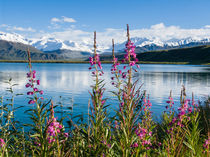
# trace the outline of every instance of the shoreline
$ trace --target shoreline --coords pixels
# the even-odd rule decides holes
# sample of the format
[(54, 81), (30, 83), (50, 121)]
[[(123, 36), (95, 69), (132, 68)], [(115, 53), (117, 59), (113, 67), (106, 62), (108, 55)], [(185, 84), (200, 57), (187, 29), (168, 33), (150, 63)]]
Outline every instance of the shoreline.
[[(136, 63), (141, 64), (166, 64), (183, 65), (210, 65), (210, 63), (198, 63), (182, 62), (161, 62), (145, 61), (140, 61)], [(73, 61), (57, 60), (32, 60), (32, 63), (60, 63), (77, 64), (89, 64), (89, 61)], [(0, 63), (28, 63), (28, 61), (26, 60), (0, 60)], [(101, 61), (101, 63), (106, 64), (110, 64), (113, 62), (109, 61)]]

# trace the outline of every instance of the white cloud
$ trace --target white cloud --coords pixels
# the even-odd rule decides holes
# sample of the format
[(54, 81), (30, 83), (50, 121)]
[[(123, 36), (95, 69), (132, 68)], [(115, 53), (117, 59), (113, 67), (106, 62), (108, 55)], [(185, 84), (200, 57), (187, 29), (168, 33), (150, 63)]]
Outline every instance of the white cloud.
[(130, 31), (131, 35), (131, 37), (140, 37), (147, 38), (151, 39), (158, 38), (164, 41), (172, 39), (182, 39), (191, 37), (194, 38), (203, 38), (210, 37), (210, 27), (201, 28), (195, 29), (187, 29), (181, 28), (178, 26), (173, 26), (175, 25), (170, 26), (166, 26), (162, 23), (154, 25), (153, 25), (149, 28), (140, 29), (132, 30)]
[(5, 24), (1, 24), (0, 27), (7, 27), (9, 26)]
[(57, 22), (61, 22), (61, 20), (57, 18), (55, 18), (55, 17), (51, 19), (51, 21), (52, 23)]
[(210, 25), (205, 25), (204, 28), (210, 29)]
[(77, 22), (76, 21), (75, 19), (63, 16), (64, 17), (62, 17), (64, 22), (73, 23)]
[(15, 27), (12, 27), (12, 30), (16, 31), (14, 30), (18, 31), (29, 32), (36, 32), (36, 30), (30, 27), (26, 28), (20, 27), (13, 26)]
[(14, 26), (6, 25), (7, 24), (2, 24), (1, 23), (0, 28), (4, 28), (8, 31), (15, 31), (28, 32), (36, 32), (36, 30), (30, 27), (26, 28)]
[(153, 25), (152, 24), (151, 29), (164, 29), (165, 27), (164, 23), (160, 23), (158, 24)]
[(53, 17), (51, 20), (51, 24), (58, 23), (62, 23), (66, 22), (67, 23), (74, 23), (77, 21), (75, 19), (68, 17), (63, 16), (60, 18)]
[[(162, 41), (167, 41), (173, 39), (185, 39), (191, 37), (195, 39), (210, 38), (210, 27), (201, 28), (195, 29), (187, 29), (181, 28), (178, 26), (173, 26), (175, 25), (167, 26), (163, 24), (165, 23), (160, 23), (150, 26), (152, 27), (139, 29), (132, 30), (132, 28), (131, 27), (130, 34), (131, 38), (139, 37), (142, 38), (155, 39), (159, 39)], [(41, 34), (39, 35), (42, 36), (47, 36), (55, 38), (62, 40), (69, 40), (74, 41), (80, 43), (86, 42), (86, 43), (91, 45), (93, 41), (93, 32), (86, 31), (78, 29), (75, 25), (73, 25), (64, 30), (61, 30), (57, 29), (51, 33)], [(107, 45), (111, 46), (111, 40), (114, 39), (116, 44), (117, 43), (121, 43), (125, 41), (127, 39), (126, 34), (126, 28), (120, 29), (107, 28), (107, 29), (103, 31), (97, 32), (97, 44), (101, 46), (107, 47)]]
[[(180, 26), (170, 25), (168, 26), (163, 23), (159, 23), (151, 26), (147, 28), (136, 29), (132, 29), (132, 27), (130, 27), (130, 34), (131, 38), (136, 38), (134, 37), (153, 39), (159, 39), (164, 42), (173, 39), (177, 39), (177, 40), (189, 38), (197, 39), (210, 38), (210, 25), (207, 25), (200, 28), (192, 29), (181, 28)], [(33, 38), (42, 37), (44, 36), (56, 38), (62, 40), (69, 40), (74, 41), (81, 44), (85, 42), (86, 43), (92, 45), (93, 43), (93, 32), (87, 31), (86, 32), (84, 27), (83, 30), (78, 29), (76, 25), (69, 25), (67, 29), (67, 26), (59, 25), (61, 20), (65, 18), (63, 16), (61, 19), (55, 18), (53, 18), (50, 20), (56, 22), (48, 27), (48, 31), (44, 29), (45, 33), (40, 33), (38, 30), (37, 32), (32, 34)], [(109, 28), (108, 28), (103, 31), (97, 32), (97, 44), (106, 47), (111, 45), (111, 40), (114, 39), (116, 44), (117, 43), (121, 43), (125, 41), (127, 39), (126, 34), (126, 28), (117, 29)], [(26, 28), (19, 27), (15, 26), (11, 26), (4, 24), (3, 23), (0, 27), (12, 31), (26, 31), (35, 32), (35, 30), (30, 27)]]

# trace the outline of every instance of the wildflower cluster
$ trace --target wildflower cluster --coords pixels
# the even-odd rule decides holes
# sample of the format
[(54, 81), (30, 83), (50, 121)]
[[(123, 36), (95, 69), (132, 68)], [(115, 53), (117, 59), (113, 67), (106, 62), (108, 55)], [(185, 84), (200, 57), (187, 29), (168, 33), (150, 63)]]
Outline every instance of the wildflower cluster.
[(148, 150), (149, 148), (152, 144), (151, 145), (151, 140), (149, 139), (152, 135), (152, 134), (151, 130), (149, 133), (147, 129), (148, 128), (144, 128), (139, 125), (139, 126), (135, 131), (136, 134), (139, 138), (141, 145), (147, 148)]
[(169, 124), (170, 128), (170, 129), (166, 131), (169, 133), (171, 133), (175, 128), (175, 127), (179, 126), (177, 127), (184, 127), (185, 124), (189, 121), (190, 121), (190, 115), (193, 111), (194, 110), (192, 106), (188, 105), (190, 104), (190, 100), (188, 99), (184, 101), (184, 105), (183, 103), (178, 109), (178, 113), (176, 117), (175, 115), (172, 120)]
[[(131, 43), (130, 39), (126, 44), (125, 47), (127, 48), (125, 49), (126, 53), (124, 56), (124, 58), (123, 62), (130, 61), (129, 66), (134, 66), (138, 60), (136, 57), (135, 49), (136, 47), (132, 41)], [(133, 61), (131, 61), (132, 59), (133, 57)]]
[(61, 129), (64, 127), (58, 122), (57, 122), (56, 118), (53, 118), (51, 123), (49, 125), (48, 130), (47, 128), (48, 138), (47, 139), (49, 143), (55, 142), (55, 138), (60, 132), (61, 134)]
[(149, 99), (149, 96), (147, 100), (146, 96), (146, 92), (145, 91), (144, 96), (143, 103), (144, 101), (143, 108), (143, 115), (141, 123), (139, 123), (137, 129), (135, 131), (136, 135), (139, 137), (139, 141), (144, 148), (149, 149), (152, 147), (152, 143), (151, 143), (153, 139), (152, 138), (153, 133), (152, 133), (154, 125), (152, 119), (151, 115), (151, 111), (150, 110), (152, 105)]
[(204, 153), (205, 152), (209, 153), (210, 151), (209, 150), (210, 146), (209, 148), (210, 142), (210, 138), (209, 138), (207, 139), (206, 139), (203, 145), (204, 149)]
[(68, 137), (68, 133), (64, 133), (62, 134), (62, 132), (60, 131), (64, 130), (64, 126), (58, 122), (56, 118), (54, 116), (54, 112), (53, 103), (51, 100), (51, 114), (48, 122), (47, 135), (48, 133), (47, 138), (48, 142), (51, 143), (55, 142), (57, 137), (60, 135), (63, 135), (65, 137)]

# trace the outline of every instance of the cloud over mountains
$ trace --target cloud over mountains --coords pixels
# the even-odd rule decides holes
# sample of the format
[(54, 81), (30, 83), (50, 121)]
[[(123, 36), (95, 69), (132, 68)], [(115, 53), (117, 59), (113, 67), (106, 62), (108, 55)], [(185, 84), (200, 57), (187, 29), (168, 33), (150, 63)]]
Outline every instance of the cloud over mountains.
[[(87, 31), (82, 25), (82, 24), (71, 17), (62, 16), (60, 17), (55, 17), (51, 18), (48, 28), (38, 31), (31, 27), (27, 27), (13, 26), (5, 24), (1, 24), (0, 28), (5, 30), (6, 32), (10, 32), (14, 33), (16, 32), (24, 37), (24, 38), (31, 39), (35, 42), (41, 41), (47, 44), (47, 41), (54, 42), (58, 43), (58, 41), (64, 45), (69, 45), (68, 43), (75, 43), (80, 47), (84, 47), (85, 51), (88, 46), (88, 50), (92, 47), (93, 41), (93, 31)], [(157, 45), (162, 45), (170, 43), (174, 44), (174, 42), (180, 43), (180, 40), (185, 40), (196, 41), (200, 41), (204, 39), (210, 39), (210, 25), (207, 25), (200, 28), (181, 28), (180, 26), (172, 25), (166, 25), (162, 22), (151, 26), (147, 28), (132, 29), (132, 24), (130, 27), (130, 36), (133, 38), (139, 38), (138, 43), (143, 39), (145, 39), (143, 45), (155, 43)], [(119, 29), (113, 28), (107, 28), (102, 31), (97, 31), (97, 41), (98, 49), (105, 50), (110, 48), (112, 39), (114, 39), (116, 44), (121, 44), (125, 42), (127, 38), (126, 35), (126, 28), (124, 27)], [(72, 44), (69, 46), (72, 47)]]

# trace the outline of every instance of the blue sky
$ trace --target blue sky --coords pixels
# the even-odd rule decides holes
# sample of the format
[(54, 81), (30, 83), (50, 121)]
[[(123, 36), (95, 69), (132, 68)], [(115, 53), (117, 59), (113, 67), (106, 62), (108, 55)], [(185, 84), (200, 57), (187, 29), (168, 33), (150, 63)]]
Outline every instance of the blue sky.
[[(167, 28), (176, 27), (177, 29), (186, 30), (189, 32), (192, 30), (198, 30), (209, 27), (210, 23), (210, 0), (126, 0), (54, 0), (0, 0), (0, 31), (15, 32), (28, 36), (41, 36), (39, 34), (64, 32), (67, 30), (78, 31), (82, 31), (79, 34), (96, 31), (101, 32), (107, 32), (107, 29), (114, 29), (112, 30), (125, 29), (127, 22), (132, 30), (136, 30), (151, 29), (151, 27), (157, 25), (162, 26), (167, 29)], [(107, 33), (113, 33), (113, 31), (109, 32)]]

